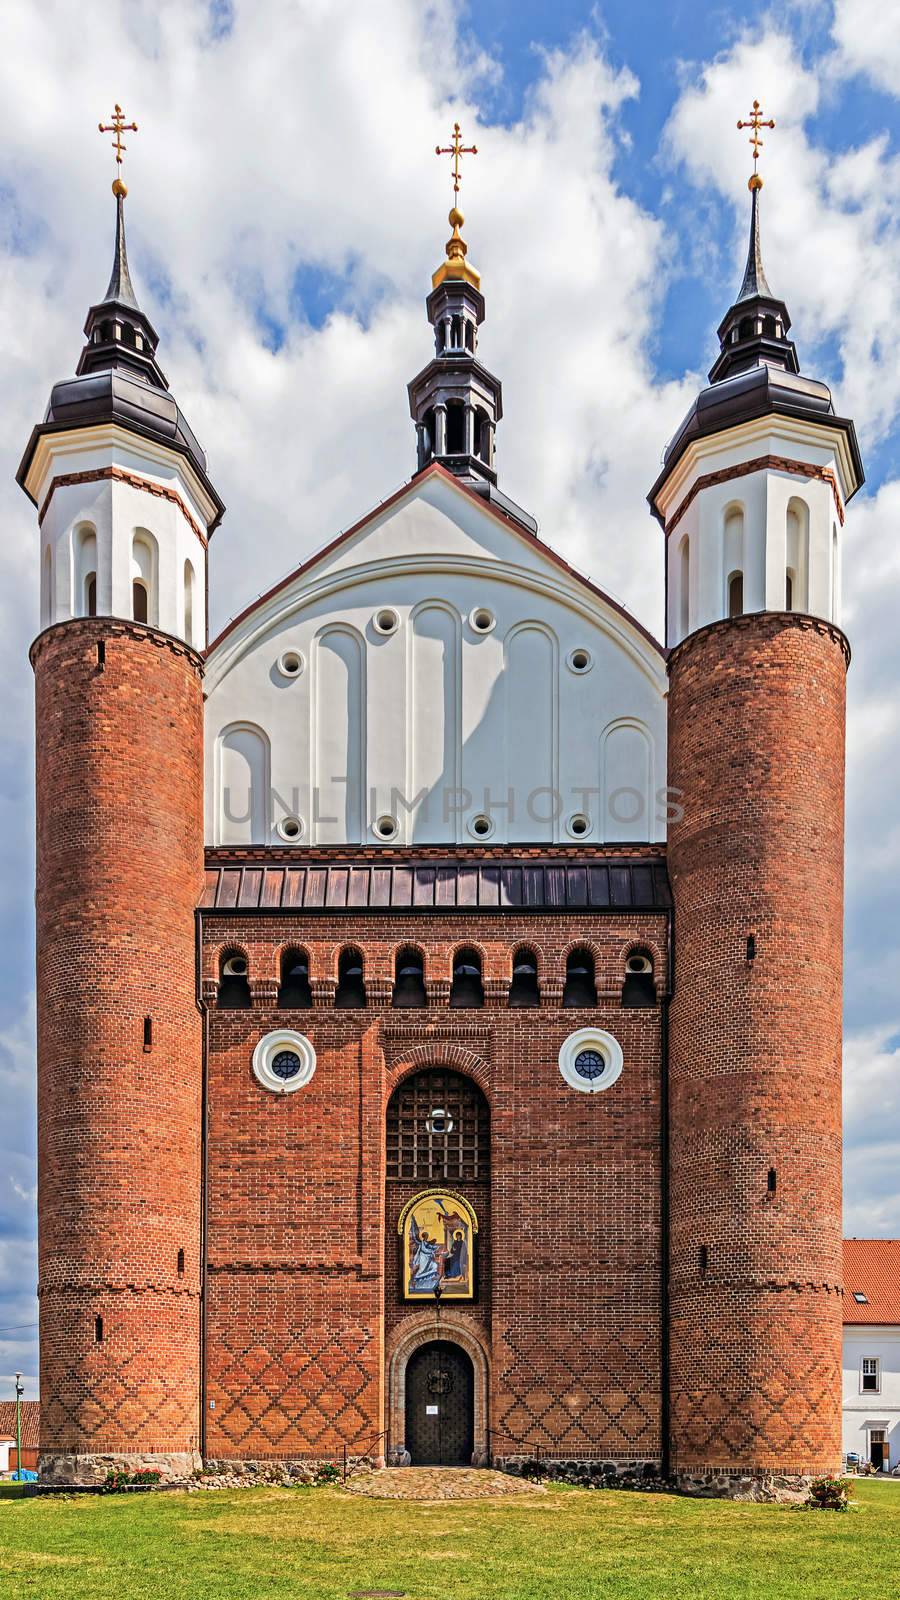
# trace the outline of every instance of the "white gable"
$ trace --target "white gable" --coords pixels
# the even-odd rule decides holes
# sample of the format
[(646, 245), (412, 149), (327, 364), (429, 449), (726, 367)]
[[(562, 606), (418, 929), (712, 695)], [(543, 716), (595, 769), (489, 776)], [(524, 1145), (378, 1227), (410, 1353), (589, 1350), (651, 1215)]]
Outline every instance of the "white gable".
[[(207, 830), (212, 844), (315, 843), (591, 842), (663, 838), (665, 809), (656, 796), (665, 782), (665, 671), (662, 657), (638, 627), (543, 548), (439, 472), (430, 472), (258, 604), (222, 637), (210, 654), (207, 671)], [(390, 840), (378, 831), (379, 819), (393, 818), (396, 830)]]

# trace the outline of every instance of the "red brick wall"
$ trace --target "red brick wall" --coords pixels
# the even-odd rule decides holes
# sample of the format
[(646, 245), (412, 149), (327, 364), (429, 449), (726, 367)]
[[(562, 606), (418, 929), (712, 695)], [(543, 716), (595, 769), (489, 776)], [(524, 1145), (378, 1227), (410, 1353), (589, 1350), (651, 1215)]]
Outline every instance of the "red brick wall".
[[(38, 1096), (42, 1453), (196, 1449), (198, 1439), (201, 1030), (195, 995), (194, 909), (202, 877), (202, 707), (199, 660), (187, 648), (148, 627), (87, 618), (48, 629), (33, 645), (37, 728), (37, 894)], [(144, 1020), (152, 1017), (152, 1048), (144, 1049)], [(98, 666), (97, 640), (105, 641), (105, 667)], [(103, 1342), (94, 1341), (97, 1316), (103, 1318)], [(185, 1251), (185, 1274), (176, 1271), (180, 1249)]]
[[(683, 791), (684, 816), (669, 828), (669, 866), (676, 906), (675, 991), (671, 1007), (671, 1224), (672, 1434), (674, 1465), (680, 1469), (710, 1465), (795, 1471), (832, 1469), (840, 1463), (841, 1242), (841, 1024), (845, 643), (838, 630), (795, 617), (751, 615), (703, 629), (682, 643), (670, 660), (669, 783)], [(747, 961), (747, 935), (756, 937), (756, 960)], [(768, 1195), (768, 1169), (776, 1168), (776, 1193)], [(708, 1249), (707, 1272), (700, 1272), (700, 1245)]]
[[(539, 1449), (571, 1455), (645, 1459), (659, 1455), (660, 1117), (660, 1009), (622, 1010), (619, 998), (627, 946), (648, 941), (665, 952), (665, 917), (651, 914), (533, 916), (525, 914), (260, 916), (207, 914), (204, 919), (204, 991), (211, 996), (221, 950), (237, 945), (247, 953), (255, 1003), (249, 1011), (211, 1011), (209, 1021), (209, 1120), (207, 1374), (207, 1454), (212, 1457), (325, 1456), (382, 1429), (386, 1362), (404, 1324), (423, 1308), (398, 1302), (396, 1223), (400, 1202), (419, 1186), (389, 1185), (385, 1215), (385, 1113), (392, 1088), (408, 1070), (432, 1063), (470, 1071), (487, 1094), (493, 1119), (490, 1205), (472, 1197), (486, 1228), (479, 1241), (480, 1293), (470, 1311), (454, 1305), (487, 1349), (496, 1453)], [(557, 1071), (558, 1048), (570, 1031), (591, 1022), (610, 1028), (623, 1045), (626, 1069), (609, 1091), (591, 1097), (570, 1089)], [(317, 1070), (309, 1086), (280, 1097), (260, 1087), (251, 1073), (251, 1051), (262, 1033), (286, 1024), (308, 1034), (318, 1053)], [(286, 1013), (273, 1008), (279, 951), (290, 944), (307, 948), (317, 1006)], [(395, 951), (412, 940), (425, 950), (429, 1009), (403, 1012), (389, 1008)], [(566, 950), (582, 941), (595, 948), (600, 1006), (588, 1012), (560, 1009)], [(446, 1004), (454, 949), (474, 943), (482, 949), (487, 998), (482, 1010), (450, 1010)], [(365, 1012), (335, 1012), (330, 1004), (339, 949), (350, 942), (363, 951), (370, 1006)], [(537, 948), (544, 999), (541, 1011), (507, 1009), (512, 952), (522, 942)]]

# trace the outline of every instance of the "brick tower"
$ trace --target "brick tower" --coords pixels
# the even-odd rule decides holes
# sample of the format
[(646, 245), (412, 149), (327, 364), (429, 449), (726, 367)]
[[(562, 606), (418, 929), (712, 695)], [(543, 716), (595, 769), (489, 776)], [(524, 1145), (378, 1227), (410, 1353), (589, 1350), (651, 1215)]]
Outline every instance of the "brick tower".
[(207, 476), (205, 457), (169, 392), (156, 358), (157, 336), (134, 296), (124, 245), (124, 185), (116, 181), (117, 228), (113, 271), (104, 299), (90, 309), (76, 378), (55, 385), (45, 419), (31, 434), (18, 479), (37, 508), (41, 535), (42, 629), (30, 651), (36, 682), (40, 1381), (42, 1477), (59, 1481), (93, 1481), (112, 1464), (159, 1466), (166, 1475), (182, 1475), (195, 1462), (199, 1445), (201, 1123), (202, 1038), (195, 979), (194, 913), (203, 866), (201, 652), (205, 644), (206, 547), (224, 508)]
[(666, 533), (669, 666), (669, 783), (681, 791), (682, 814), (669, 831), (669, 866), (675, 902), (676, 948), (670, 1046), (670, 1447), (673, 1472), (684, 1485), (752, 1495), (771, 1492), (773, 1475), (795, 1480), (840, 1466), (841, 1230), (841, 992), (845, 679), (850, 650), (839, 626), (840, 551), (845, 504), (864, 479), (853, 423), (836, 416), (827, 387), (800, 376), (787, 310), (767, 286), (759, 251), (760, 178), (753, 176), (750, 250), (740, 294), (719, 328), (721, 349), (704, 390), (671, 443), (649, 499)]

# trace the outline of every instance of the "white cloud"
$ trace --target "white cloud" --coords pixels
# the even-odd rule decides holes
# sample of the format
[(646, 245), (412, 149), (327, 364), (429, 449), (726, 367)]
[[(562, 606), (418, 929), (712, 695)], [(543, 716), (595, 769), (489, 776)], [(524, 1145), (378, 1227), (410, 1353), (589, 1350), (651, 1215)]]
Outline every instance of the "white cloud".
[(746, 115), (760, 82), (766, 83), (766, 110), (776, 113), (776, 131), (764, 133), (762, 217), (764, 262), (772, 291), (788, 303), (804, 371), (812, 372), (818, 344), (831, 367), (831, 341), (837, 350), (838, 370), (816, 372), (834, 385), (837, 410), (857, 418), (863, 443), (882, 437), (900, 412), (900, 368), (896, 360), (896, 339), (900, 316), (900, 227), (893, 198), (900, 183), (900, 162), (883, 135), (835, 155), (815, 140), (815, 115), (824, 94), (833, 91), (825, 68), (806, 66), (791, 34), (769, 27), (705, 66), (683, 92), (670, 123), (671, 144), (699, 185), (713, 185), (736, 211), (734, 289), (745, 257), (749, 205), (745, 186), (751, 160), (745, 133), (738, 135), (734, 122)]
[(897, 95), (900, 82), (900, 30), (894, 6), (881, 0), (835, 0), (832, 35), (838, 50), (841, 70), (865, 74), (878, 87), (893, 95)]
[(890, 1036), (883, 1031), (868, 1029), (846, 1037), (844, 1053), (845, 1187), (845, 1233), (859, 1237), (897, 1236), (900, 1203), (900, 1036)]

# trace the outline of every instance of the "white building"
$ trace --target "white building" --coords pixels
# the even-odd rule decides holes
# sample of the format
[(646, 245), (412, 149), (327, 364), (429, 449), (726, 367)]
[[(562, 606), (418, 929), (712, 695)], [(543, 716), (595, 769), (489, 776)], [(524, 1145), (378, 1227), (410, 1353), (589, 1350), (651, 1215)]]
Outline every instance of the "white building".
[(900, 1240), (844, 1240), (843, 1451), (888, 1472), (900, 1468)]

